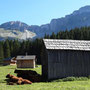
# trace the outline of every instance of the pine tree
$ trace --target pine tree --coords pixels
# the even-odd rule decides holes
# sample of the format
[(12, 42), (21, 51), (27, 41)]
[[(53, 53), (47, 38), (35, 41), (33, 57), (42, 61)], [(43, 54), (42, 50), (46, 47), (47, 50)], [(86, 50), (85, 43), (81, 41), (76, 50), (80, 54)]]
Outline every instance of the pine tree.
[(47, 39), (50, 39), (49, 33), (47, 36)]
[(9, 41), (7, 39), (4, 44), (4, 54), (5, 58), (7, 58), (11, 56), (10, 54), (10, 50)]
[(1, 63), (4, 57), (4, 54), (3, 45), (0, 41), (0, 61)]
[(47, 39), (47, 36), (45, 32), (44, 38)]
[(74, 39), (74, 34), (73, 30), (70, 30), (69, 33), (69, 39)]
[(14, 40), (13, 45), (13, 50), (14, 56), (17, 56), (19, 54), (20, 46), (20, 42), (18, 40)]
[(20, 54), (25, 55), (26, 51), (26, 41), (23, 41), (21, 44), (20, 50)]
[(13, 43), (12, 39), (9, 43), (10, 47), (10, 52), (12, 57), (13, 56), (13, 52), (14, 54), (13, 49)]
[(60, 33), (59, 32), (56, 34), (56, 38), (59, 39), (60, 39)]
[(50, 38), (53, 39), (57, 38), (56, 37), (55, 33), (53, 32)]

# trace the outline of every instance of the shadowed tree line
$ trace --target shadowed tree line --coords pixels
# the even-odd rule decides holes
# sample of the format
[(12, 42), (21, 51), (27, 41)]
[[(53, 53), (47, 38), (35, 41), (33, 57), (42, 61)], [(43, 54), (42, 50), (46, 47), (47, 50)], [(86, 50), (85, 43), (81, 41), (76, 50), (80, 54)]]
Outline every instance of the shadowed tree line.
[(53, 39), (67, 39), (80, 40), (90, 40), (90, 27), (83, 27), (81, 28), (77, 28), (70, 30), (61, 31), (56, 34), (54, 32), (50, 35), (46, 35), (46, 33), (44, 38)]
[(42, 43), (42, 39), (38, 39), (31, 41), (32, 40), (23, 41), (13, 40), (9, 40), (1, 41), (0, 44), (0, 61), (2, 61), (2, 59), (10, 57), (16, 57), (18, 55), (26, 55), (26, 53), (29, 55), (36, 55), (38, 60), (37, 59), (37, 63), (41, 63), (41, 58), (40, 54), (41, 56), (40, 52), (41, 54)]
[[(38, 38), (34, 40), (18, 41), (20, 40), (9, 40), (1, 41), (0, 44), (0, 62), (3, 61), (4, 58), (13, 57), (14, 57), (18, 55), (25, 55), (27, 51), (28, 55), (36, 55), (37, 59), (37, 63), (40, 64), (41, 64), (41, 57), (43, 53), (42, 54), (43, 50), (43, 42), (42, 38), (40, 38), (42, 39)], [(69, 30), (61, 31), (56, 34), (53, 32), (51, 35), (47, 35), (45, 34), (44, 38), (51, 39), (66, 39), (81, 40), (90, 40), (90, 27), (83, 27), (81, 28), (76, 28), (69, 31), (67, 31)]]

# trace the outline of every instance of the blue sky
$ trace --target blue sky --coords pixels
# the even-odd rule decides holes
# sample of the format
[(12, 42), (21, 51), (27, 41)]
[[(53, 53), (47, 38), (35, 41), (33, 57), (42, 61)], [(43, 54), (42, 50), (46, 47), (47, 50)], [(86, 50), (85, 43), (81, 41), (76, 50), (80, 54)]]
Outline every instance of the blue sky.
[(84, 6), (86, 5), (90, 5), (90, 0), (0, 0), (0, 24), (5, 23), (3, 22), (14, 21), (21, 21), (26, 23), (30, 25), (40, 25), (50, 23), (51, 19), (63, 17), (66, 15), (71, 14), (74, 10), (78, 10), (79, 8)]

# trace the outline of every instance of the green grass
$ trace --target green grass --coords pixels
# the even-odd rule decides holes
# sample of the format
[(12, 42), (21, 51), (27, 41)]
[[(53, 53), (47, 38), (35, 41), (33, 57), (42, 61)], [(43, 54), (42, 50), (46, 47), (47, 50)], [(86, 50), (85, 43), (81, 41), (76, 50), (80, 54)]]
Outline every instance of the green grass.
[[(0, 66), (0, 90), (90, 90), (90, 79), (89, 79), (85, 81), (86, 80), (80, 81), (71, 81), (63, 82), (62, 80), (62, 82), (58, 80), (59, 81), (48, 82), (44, 82), (34, 83), (30, 85), (12, 85), (14, 86), (10, 85), (7, 85), (5, 79), (6, 79), (5, 76), (9, 73), (11, 72), (11, 74), (16, 75), (14, 72), (14, 71), (16, 67), (17, 66)], [(34, 69), (31, 69), (37, 71), (40, 75), (41, 73), (41, 66), (39, 65), (40, 66)]]

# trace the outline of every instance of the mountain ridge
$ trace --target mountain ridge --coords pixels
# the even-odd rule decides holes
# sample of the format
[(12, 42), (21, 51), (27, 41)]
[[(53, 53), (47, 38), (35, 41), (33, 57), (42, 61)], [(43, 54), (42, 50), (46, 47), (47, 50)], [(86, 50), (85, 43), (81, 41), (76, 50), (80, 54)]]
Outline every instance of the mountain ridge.
[(83, 7), (82, 7), (78, 10), (76, 10), (71, 14), (65, 16), (65, 17), (54, 19), (52, 19), (50, 23), (39, 26), (37, 25), (29, 25), (23, 22), (17, 21), (12, 21), (4, 23), (0, 25), (0, 28), (4, 28), (5, 30), (9, 29), (10, 30), (18, 30), (22, 32), (27, 29), (27, 30), (32, 32), (36, 34), (37, 36), (35, 37), (42, 37), (46, 34), (45, 33), (50, 35), (53, 31), (54, 32), (56, 33), (60, 31), (65, 31), (67, 29), (69, 30), (74, 28), (76, 27), (81, 28), (79, 27), (90, 26), (90, 5), (88, 5)]

